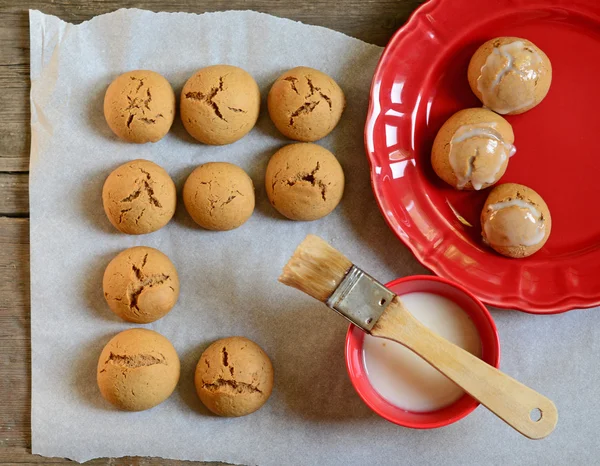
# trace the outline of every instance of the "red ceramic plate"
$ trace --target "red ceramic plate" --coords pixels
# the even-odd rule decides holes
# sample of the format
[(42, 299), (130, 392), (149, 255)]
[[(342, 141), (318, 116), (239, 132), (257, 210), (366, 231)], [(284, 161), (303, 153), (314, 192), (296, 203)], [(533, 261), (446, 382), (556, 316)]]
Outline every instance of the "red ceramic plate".
[[(600, 130), (600, 90), (600, 3), (596, 0), (477, 0), (431, 0), (419, 8), (391, 40), (383, 54), (373, 80), (369, 113), (365, 130), (365, 144), (370, 161), (373, 188), (380, 207), (389, 225), (422, 263), (438, 275), (461, 283), (487, 304), (541, 314), (600, 305), (600, 216), (596, 216), (596, 200), (600, 199), (600, 153), (596, 135)], [(512, 159), (501, 182), (516, 182), (532, 187), (545, 199), (552, 213), (553, 231), (544, 248), (529, 258), (517, 260), (502, 257), (483, 245), (480, 236), (479, 214), (489, 190), (478, 192), (462, 192), (452, 189), (437, 178), (430, 165), (430, 151), (436, 132), (447, 118), (457, 110), (482, 105), (471, 92), (466, 78), (469, 59), (482, 42), (498, 36), (515, 36), (529, 39), (545, 51), (553, 64), (553, 80), (548, 96), (540, 105), (524, 114), (506, 117), (514, 128), (517, 153)], [(460, 215), (473, 227), (466, 226), (459, 219)]]

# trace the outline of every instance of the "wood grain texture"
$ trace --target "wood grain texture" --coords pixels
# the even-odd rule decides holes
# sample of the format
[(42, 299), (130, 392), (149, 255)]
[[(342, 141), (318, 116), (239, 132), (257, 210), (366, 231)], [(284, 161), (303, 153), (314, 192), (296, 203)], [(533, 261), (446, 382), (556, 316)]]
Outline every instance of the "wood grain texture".
[[(125, 1), (112, 0), (86, 1), (76, 0), (30, 1), (0, 0), (0, 453), (0, 465), (74, 464), (62, 459), (31, 456), (30, 411), (29, 253), (29, 234), (28, 207), (28, 180), (30, 135), (29, 130), (29, 42), (28, 9), (38, 9), (45, 13), (55, 15), (69, 22), (78, 23), (97, 15), (125, 7), (134, 7), (157, 11), (184, 11), (197, 13), (234, 9), (250, 9), (334, 29), (374, 44), (385, 45), (393, 33), (423, 0), (325, 0), (288, 2), (279, 0), (165, 0)], [(164, 466), (210, 464), (145, 458), (96, 459), (87, 465), (117, 465)]]
[(0, 172), (0, 217), (12, 217), (27, 216), (29, 211), (28, 188), (28, 173), (4, 173)]
[(29, 286), (29, 252), (28, 219), (13, 219), (1, 218), (0, 223), (0, 399), (0, 458), (26, 451), (30, 443), (29, 425), (30, 401)]

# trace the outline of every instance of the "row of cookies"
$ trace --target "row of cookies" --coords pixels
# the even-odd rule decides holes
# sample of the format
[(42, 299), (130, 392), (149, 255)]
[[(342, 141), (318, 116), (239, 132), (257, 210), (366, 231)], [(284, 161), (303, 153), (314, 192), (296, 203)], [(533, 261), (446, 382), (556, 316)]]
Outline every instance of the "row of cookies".
[[(343, 169), (334, 155), (323, 147), (310, 143), (295, 143), (283, 147), (272, 156), (266, 169), (265, 186), (268, 198), (273, 207), (286, 217), (293, 220), (314, 220), (324, 217), (334, 210), (341, 200), (344, 189), (344, 176)], [(102, 195), (104, 210), (111, 224), (121, 232), (129, 234), (143, 234), (155, 231), (166, 225), (174, 215), (177, 201), (176, 187), (169, 175), (163, 168), (152, 162), (140, 159), (123, 164), (110, 173), (104, 184)], [(255, 208), (255, 195), (253, 182), (246, 172), (234, 164), (223, 162), (210, 162), (198, 166), (188, 177), (183, 188), (183, 200), (187, 211), (195, 222), (203, 228), (211, 230), (229, 230), (239, 227), (249, 219)]]
[[(157, 406), (171, 396), (179, 381), (181, 368), (178, 354), (169, 340), (159, 333), (148, 329), (134, 328), (117, 333), (104, 347), (99, 357), (97, 368), (97, 384), (102, 395), (106, 400), (119, 409), (127, 411), (142, 411)], [(273, 366), (267, 354), (255, 343), (245, 337), (228, 337), (213, 342), (201, 355), (196, 366), (194, 381), (197, 394), (202, 403), (213, 413), (221, 416), (234, 417), (251, 414), (264, 405), (271, 395), (274, 381)]]
[[(481, 190), (496, 184), (507, 170), (509, 159), (516, 153), (514, 133), (511, 124), (500, 115), (514, 115), (526, 112), (540, 103), (548, 93), (552, 75), (550, 60), (544, 52), (528, 40), (512, 37), (502, 37), (488, 41), (478, 48), (470, 61), (467, 76), (472, 91), (485, 106), (461, 110), (451, 116), (442, 126), (435, 137), (431, 154), (431, 161), (435, 172), (445, 182), (459, 190)], [(526, 257), (541, 249), (550, 235), (551, 219), (548, 207), (540, 195), (530, 188), (519, 184), (507, 183), (494, 188), (488, 197), (481, 214), (481, 222), (483, 241), (499, 253), (509, 257)]]
[[(212, 145), (230, 144), (244, 137), (255, 125), (259, 115), (261, 98), (259, 87), (251, 75), (239, 67), (228, 65), (212, 65), (199, 70), (184, 84), (180, 97), (180, 114), (182, 122), (188, 133), (199, 142)], [(284, 136), (297, 141), (312, 142), (323, 138), (333, 130), (339, 121), (345, 107), (345, 94), (333, 79), (321, 71), (306, 67), (297, 67), (283, 73), (273, 84), (268, 95), (268, 109), (270, 117), (276, 127)], [(122, 140), (135, 143), (157, 142), (167, 134), (175, 118), (176, 98), (172, 86), (162, 75), (150, 70), (136, 70), (121, 74), (109, 86), (104, 97), (104, 116), (111, 130)]]

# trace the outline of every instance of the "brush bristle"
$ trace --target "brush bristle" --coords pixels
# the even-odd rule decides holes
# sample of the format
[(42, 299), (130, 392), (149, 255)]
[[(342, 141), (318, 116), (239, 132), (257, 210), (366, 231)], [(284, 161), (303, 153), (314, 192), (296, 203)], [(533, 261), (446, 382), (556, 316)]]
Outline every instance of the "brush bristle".
[(284, 268), (279, 281), (284, 284), (298, 289), (320, 301), (325, 302), (337, 288), (352, 266), (351, 262), (342, 254), (322, 239), (314, 235), (308, 235), (298, 247)]

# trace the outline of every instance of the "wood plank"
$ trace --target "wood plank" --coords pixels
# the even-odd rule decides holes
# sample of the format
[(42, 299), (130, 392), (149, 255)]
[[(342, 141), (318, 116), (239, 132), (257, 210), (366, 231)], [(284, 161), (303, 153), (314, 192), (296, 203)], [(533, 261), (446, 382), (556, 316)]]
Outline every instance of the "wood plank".
[[(1, 123), (0, 138), (0, 171), (24, 171), (28, 170), (29, 161), (30, 139), (29, 123), (30, 119), (28, 78), (21, 78), (11, 77), (10, 80), (5, 76), (6, 70), (12, 68), (11, 66), (3, 66), (0, 61), (0, 119)], [(17, 84), (27, 83), (27, 87), (17, 88)]]
[(19, 219), (0, 218), (0, 315), (1, 321), (0, 344), (0, 454), (7, 459), (12, 459), (5, 456), (25, 449), (30, 445), (30, 361), (29, 280), (29, 219)]
[(15, 116), (11, 117), (5, 116), (0, 116), (0, 121), (3, 121), (0, 139), (0, 172), (21, 172), (28, 171), (29, 167), (30, 136), (29, 125), (29, 114), (19, 117)]
[[(0, 107), (0, 118), (4, 121), (14, 121), (29, 122), (29, 87), (2, 87), (4, 95), (1, 96), (2, 107)], [(14, 86), (18, 81), (14, 80), (11, 84)], [(9, 68), (10, 66), (6, 67), (0, 66), (0, 69), (5, 68)]]
[(28, 186), (28, 173), (0, 173), (0, 217), (3, 216), (13, 217), (18, 216), (27, 216), (29, 211)]
[(6, 9), (19, 3), (0, 0), (0, 91), (0, 122), (0, 171), (9, 172), (28, 171), (29, 148), (30, 144), (29, 121), (29, 39), (28, 17), (25, 6), (21, 4), (20, 13), (5, 14)]

